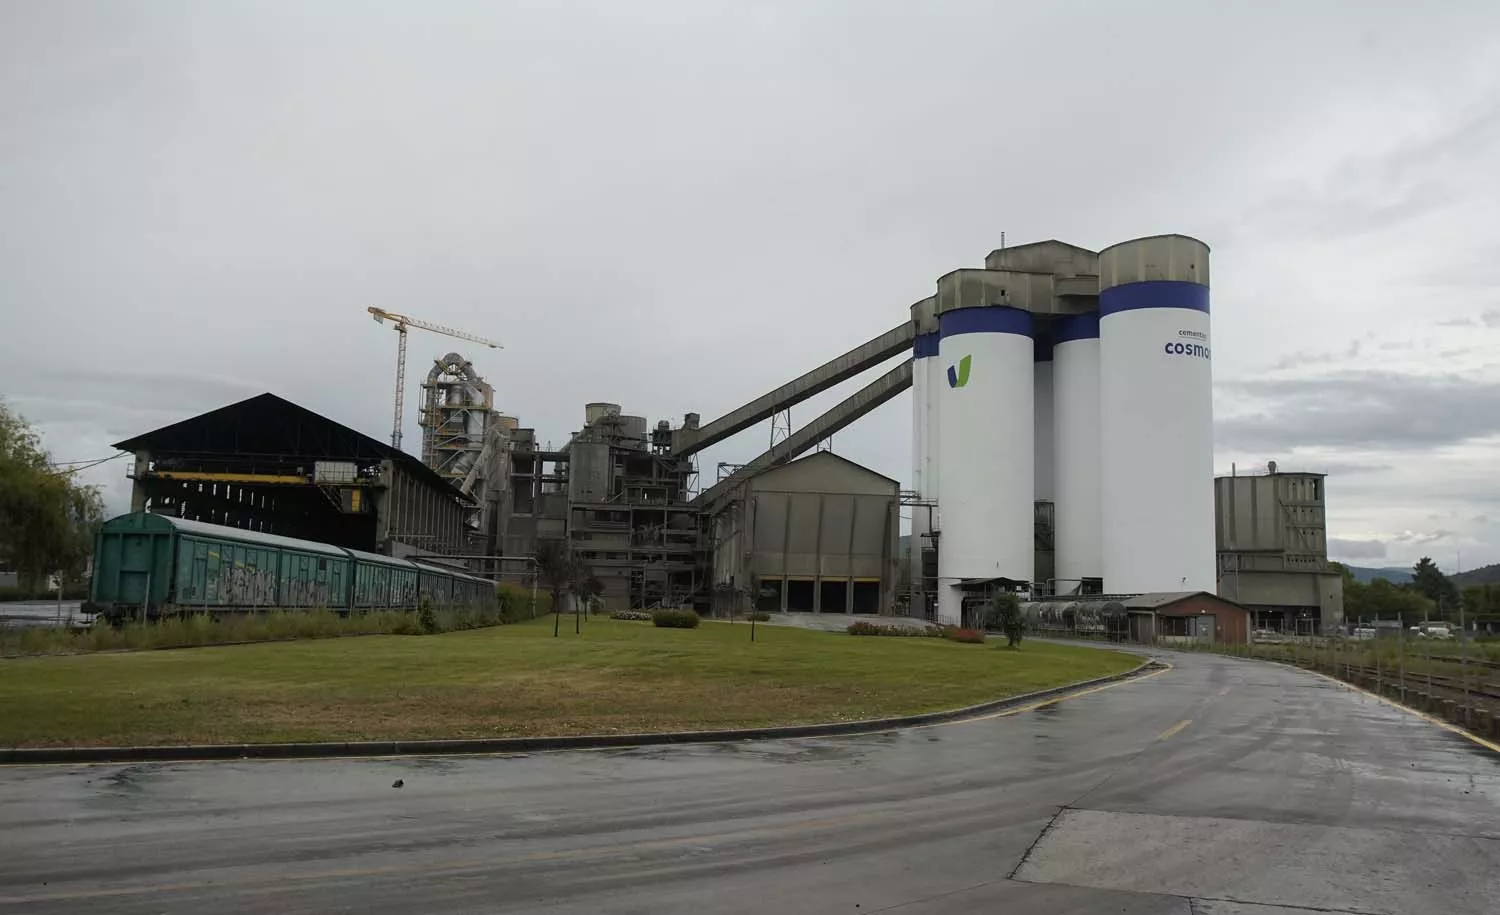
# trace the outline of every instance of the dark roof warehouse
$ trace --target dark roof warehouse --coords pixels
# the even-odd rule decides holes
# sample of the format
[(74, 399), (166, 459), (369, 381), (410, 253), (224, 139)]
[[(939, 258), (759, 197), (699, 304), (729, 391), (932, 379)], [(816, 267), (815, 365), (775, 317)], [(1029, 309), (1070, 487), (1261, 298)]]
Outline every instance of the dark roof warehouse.
[(415, 457), (276, 395), (266, 393), (120, 441), (115, 447), (134, 453), (132, 511), (144, 511), (394, 555), (467, 553), (467, 518), (473, 502)]

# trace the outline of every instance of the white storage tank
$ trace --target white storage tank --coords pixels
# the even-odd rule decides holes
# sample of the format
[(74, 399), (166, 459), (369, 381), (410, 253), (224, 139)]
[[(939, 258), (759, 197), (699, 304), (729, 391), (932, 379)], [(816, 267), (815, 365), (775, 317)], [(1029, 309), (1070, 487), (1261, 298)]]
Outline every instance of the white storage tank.
[(1113, 246), (1100, 252), (1100, 361), (1102, 561), (1105, 591), (1112, 593), (1216, 589), (1209, 297), (1209, 248), (1202, 242), (1186, 236), (1169, 235), (1138, 239)]
[(927, 344), (930, 355), (925, 361), (926, 380), (925, 389), (927, 402), (926, 413), (926, 448), (923, 498), (938, 503), (932, 510), (932, 529), (941, 531), (941, 421), (942, 393), (946, 385), (945, 368), (939, 353), (940, 345), (939, 334), (934, 317), (934, 330), (929, 336)]
[(1083, 580), (1102, 578), (1100, 464), (1102, 459), (1100, 419), (1099, 315), (1091, 313), (1063, 318), (1056, 326), (1053, 345), (1052, 374), (1054, 415), (1055, 489), (1054, 505), (1056, 593), (1077, 593)]
[(585, 424), (591, 426), (610, 416), (619, 416), (622, 408), (619, 404), (604, 402), (593, 402), (585, 405)]
[(1051, 337), (1038, 335), (1035, 340), (1033, 373), (1034, 397), (1034, 500), (1051, 502), (1055, 497), (1054, 372), (1053, 343)]
[(1034, 567), (1033, 495), (1034, 491), (1034, 386), (1032, 316), (1028, 310), (998, 305), (946, 310), (939, 315), (939, 361), (944, 372), (939, 399), (940, 423), (939, 474), (943, 495), (939, 562), (940, 620), (957, 623), (958, 600), (954, 586), (963, 579), (1007, 578), (1030, 583)]
[[(919, 501), (935, 499), (932, 490), (932, 454), (934, 443), (931, 436), (934, 393), (929, 378), (929, 367), (938, 361), (938, 337), (934, 298), (927, 298), (913, 305), (910, 309), (914, 328), (912, 387), (913, 400), (912, 425), (913, 459), (911, 488)], [(920, 553), (930, 542), (926, 535), (931, 531), (934, 512), (929, 506), (916, 505), (912, 506), (911, 557), (913, 582), (920, 577), (921, 562)]]

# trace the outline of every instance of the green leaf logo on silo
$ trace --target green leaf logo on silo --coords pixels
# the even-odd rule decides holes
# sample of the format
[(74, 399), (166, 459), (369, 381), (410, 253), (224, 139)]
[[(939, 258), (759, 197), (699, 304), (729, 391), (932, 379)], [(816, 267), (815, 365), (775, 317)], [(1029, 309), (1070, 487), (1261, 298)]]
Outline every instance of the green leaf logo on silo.
[(947, 369), (947, 377), (950, 388), (962, 388), (969, 382), (972, 355), (964, 355), (955, 366), (950, 365)]

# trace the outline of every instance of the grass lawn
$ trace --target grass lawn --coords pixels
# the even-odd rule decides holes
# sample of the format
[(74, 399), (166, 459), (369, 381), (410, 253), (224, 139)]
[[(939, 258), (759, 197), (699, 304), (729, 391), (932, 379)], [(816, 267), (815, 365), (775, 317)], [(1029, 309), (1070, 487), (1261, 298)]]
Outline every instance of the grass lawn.
[(761, 625), (752, 644), (747, 623), (706, 622), (696, 630), (662, 630), (641, 622), (590, 619), (579, 637), (565, 618), (562, 638), (553, 639), (550, 618), (517, 625), (429, 636), (384, 636), (173, 650), (0, 660), (0, 746), (168, 744), (552, 735), (752, 726), (859, 719), (950, 708), (1131, 669), (1139, 658), (1096, 649), (1025, 642), (1019, 651), (1006, 650), (1001, 639), (979, 646), (925, 638), (862, 637)]

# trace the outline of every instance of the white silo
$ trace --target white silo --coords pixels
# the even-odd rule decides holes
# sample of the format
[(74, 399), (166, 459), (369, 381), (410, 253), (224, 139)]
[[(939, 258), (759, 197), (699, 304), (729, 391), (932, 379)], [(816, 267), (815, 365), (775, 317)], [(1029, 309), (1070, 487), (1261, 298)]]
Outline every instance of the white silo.
[[(913, 454), (912, 489), (919, 502), (936, 499), (933, 489), (933, 414), (935, 396), (929, 376), (929, 366), (937, 362), (938, 340), (934, 298), (930, 297), (911, 305), (911, 315), (914, 326), (912, 389), (913, 395)], [(933, 512), (929, 505), (913, 505), (910, 548), (913, 582), (917, 582), (920, 576), (922, 548), (930, 545), (928, 534), (932, 528)]]
[(1169, 235), (1138, 239), (1109, 247), (1099, 254), (1101, 473), (1102, 561), (1105, 591), (1116, 593), (1215, 589), (1215, 557), (1209, 297), (1209, 247), (1186, 236)]
[(1053, 342), (1052, 381), (1053, 385), (1055, 473), (1054, 526), (1056, 592), (1060, 593), (1078, 592), (1083, 579), (1097, 579), (1103, 576), (1100, 509), (1101, 459), (1099, 336), (1099, 315), (1092, 313), (1067, 317), (1057, 323)]
[(1034, 499), (1040, 501), (1053, 501), (1055, 497), (1055, 458), (1054, 361), (1052, 339), (1039, 335), (1035, 340), (1033, 373), (1034, 397), (1034, 466), (1035, 480)]
[(1032, 314), (1027, 310), (997, 304), (943, 310), (945, 281), (961, 290), (955, 300), (1008, 301), (1004, 276), (978, 277), (1000, 271), (957, 271), (939, 282), (939, 361), (943, 368), (943, 383), (939, 392), (940, 429), (939, 470), (942, 506), (939, 557), (939, 621), (960, 623), (961, 598), (956, 586), (965, 579), (1005, 578), (1028, 583), (1032, 580), (1034, 561), (1033, 501), (1034, 483), (1034, 420)]
[(934, 314), (930, 332), (927, 336), (925, 347), (929, 355), (925, 360), (927, 409), (926, 414), (927, 429), (925, 438), (927, 450), (923, 498), (937, 504), (932, 509), (932, 527), (941, 530), (941, 419), (942, 391), (946, 387), (945, 370), (939, 354), (939, 335), (936, 314)]

